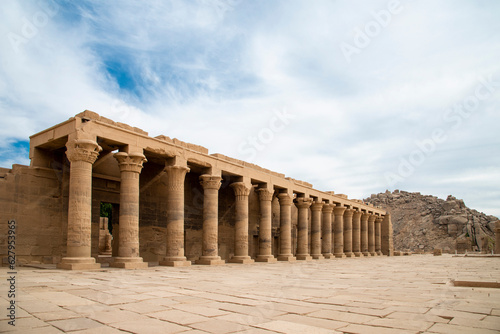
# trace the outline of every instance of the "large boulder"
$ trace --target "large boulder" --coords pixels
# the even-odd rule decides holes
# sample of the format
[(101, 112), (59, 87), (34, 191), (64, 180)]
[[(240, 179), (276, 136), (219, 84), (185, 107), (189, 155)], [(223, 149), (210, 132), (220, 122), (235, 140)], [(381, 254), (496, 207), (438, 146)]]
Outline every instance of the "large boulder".
[[(463, 200), (450, 195), (444, 200), (431, 195), (425, 195), (396, 190), (392, 192), (387, 191), (383, 193), (373, 195), (364, 201), (375, 206), (381, 206), (391, 212), (394, 231), (394, 244), (396, 249), (404, 250), (432, 252), (436, 248), (446, 249), (454, 253), (457, 248), (457, 238), (466, 238), (471, 245), (464, 244), (464, 239), (459, 242), (461, 250), (470, 249), (484, 249), (486, 244), (485, 240), (494, 240), (494, 221), (499, 219), (493, 216), (488, 216), (483, 213), (467, 207)], [(488, 243), (488, 248), (492, 247)]]

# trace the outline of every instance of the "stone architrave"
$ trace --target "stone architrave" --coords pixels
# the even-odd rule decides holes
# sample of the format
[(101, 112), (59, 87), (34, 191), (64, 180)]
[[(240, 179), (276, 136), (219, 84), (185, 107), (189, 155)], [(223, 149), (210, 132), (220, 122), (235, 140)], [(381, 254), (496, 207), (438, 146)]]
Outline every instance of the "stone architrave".
[(334, 258), (332, 251), (332, 213), (335, 205), (331, 204), (325, 203), (322, 209), (322, 254), (325, 259), (329, 259)]
[(280, 207), (280, 253), (278, 256), (278, 261), (287, 261), (291, 262), (296, 260), (292, 253), (291, 215), (291, 206), (293, 202), (292, 198), (286, 193), (279, 193), (278, 196)]
[(203, 230), (202, 251), (202, 255), (199, 260), (196, 261), (196, 264), (209, 265), (220, 265), (225, 263), (218, 254), (218, 193), (221, 186), (222, 177), (205, 174), (200, 176), (200, 183), (204, 190), (203, 219)]
[(393, 235), (393, 230), (390, 213), (387, 213), (384, 217), (381, 228), (381, 250), (383, 255), (392, 256), (394, 256)]
[(344, 213), (343, 219), (344, 219), (343, 237), (344, 247), (344, 253), (346, 257), (355, 257), (355, 256), (352, 250), (353, 235), (352, 228), (353, 222), (352, 224), (353, 218), (354, 210), (349, 208)]
[(377, 217), (375, 221), (375, 251), (378, 256), (379, 256), (383, 255), (381, 251), (381, 227), (383, 220), (383, 218), (381, 217)]
[(185, 226), (184, 213), (184, 188), (185, 176), (190, 170), (188, 167), (175, 165), (173, 166), (166, 166), (164, 169), (166, 173), (166, 209), (167, 213), (166, 234), (166, 256), (159, 263), (159, 265), (177, 267), (190, 266), (192, 262), (187, 260), (185, 256), (184, 233)]
[(296, 205), (298, 209), (298, 223), (297, 248), (297, 252), (296, 256), (297, 260), (304, 260), (308, 261), (313, 259), (309, 254), (308, 239), (308, 216), (309, 208), (312, 203), (312, 198), (301, 197), (296, 199)]
[(118, 257), (114, 258), (110, 266), (119, 268), (132, 269), (147, 268), (148, 264), (139, 256), (139, 179), (141, 171), (143, 167), (143, 163), (147, 161), (145, 157), (142, 153), (133, 153), (119, 152), (113, 155), (118, 162), (121, 174), (120, 193), (119, 227), (120, 235), (118, 249)]
[(248, 255), (249, 247), (248, 240), (249, 236), (248, 231), (249, 210), (248, 201), (250, 190), (244, 182), (235, 182), (230, 185), (235, 194), (235, 236), (234, 240), (235, 244), (234, 246), (235, 252), (234, 256), (228, 262), (234, 263), (247, 264), (254, 263), (254, 260)]
[(335, 222), (334, 223), (334, 254), (336, 258), (345, 258), (346, 256), (344, 253), (344, 234), (343, 236), (344, 221), (343, 217), (346, 207), (340, 206), (336, 206), (334, 209)]
[(265, 188), (261, 188), (257, 190), (259, 196), (260, 204), (260, 210), (261, 214), (259, 228), (259, 253), (256, 259), (257, 262), (277, 262), (277, 259), (273, 256), (272, 251), (272, 206), (273, 192)]
[(372, 213), (369, 217), (368, 222), (368, 250), (371, 256), (376, 256), (377, 254), (375, 250), (375, 222), (377, 217), (374, 215)]
[(363, 255), (361, 251), (361, 218), (362, 214), (361, 211), (355, 211), (353, 215), (352, 225), (353, 227), (352, 233), (353, 235), (352, 240), (352, 244), (353, 252), (356, 257), (363, 257)]
[(61, 269), (76, 270), (98, 269), (102, 266), (94, 260), (96, 259), (91, 256), (91, 216), (92, 200), (91, 196), (92, 192), (92, 166), (102, 149), (94, 140), (86, 139), (76, 139), (66, 142), (66, 154), (70, 164), (69, 196), (68, 213), (67, 250), (66, 255), (56, 267)]
[(361, 251), (364, 257), (370, 257), (371, 255), (369, 251), (369, 245), (368, 226), (368, 222), (369, 218), (371, 215), (367, 213), (362, 213), (361, 220)]
[(311, 206), (311, 255), (313, 259), (324, 259), (324, 258), (321, 252), (321, 231), (322, 227), (321, 224), (322, 214), (322, 210), (324, 203), (320, 203), (314, 202)]

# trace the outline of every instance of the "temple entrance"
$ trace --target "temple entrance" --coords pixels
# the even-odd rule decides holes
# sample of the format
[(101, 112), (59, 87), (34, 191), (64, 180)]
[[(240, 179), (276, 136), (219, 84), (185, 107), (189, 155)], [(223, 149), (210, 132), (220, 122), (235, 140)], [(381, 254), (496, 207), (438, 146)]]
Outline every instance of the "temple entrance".
[(111, 261), (112, 256), (116, 256), (118, 247), (118, 237), (119, 209), (119, 205), (105, 202), (101, 202), (100, 205), (99, 232), (99, 249), (98, 262), (102, 263)]

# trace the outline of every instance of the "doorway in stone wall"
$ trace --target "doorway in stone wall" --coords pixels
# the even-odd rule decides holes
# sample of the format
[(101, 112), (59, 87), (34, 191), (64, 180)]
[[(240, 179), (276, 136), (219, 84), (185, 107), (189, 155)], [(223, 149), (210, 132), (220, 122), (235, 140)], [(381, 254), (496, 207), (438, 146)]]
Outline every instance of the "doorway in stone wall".
[(100, 205), (99, 237), (99, 254), (100, 262), (109, 262), (105, 260), (108, 258), (111, 260), (112, 256), (116, 256), (119, 236), (118, 237), (119, 209), (119, 205), (117, 204), (105, 202), (101, 202)]

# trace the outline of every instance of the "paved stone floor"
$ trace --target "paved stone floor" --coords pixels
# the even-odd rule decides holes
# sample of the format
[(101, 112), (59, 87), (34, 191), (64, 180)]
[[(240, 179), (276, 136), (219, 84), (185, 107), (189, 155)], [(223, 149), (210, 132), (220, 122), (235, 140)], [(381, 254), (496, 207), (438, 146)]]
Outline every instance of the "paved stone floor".
[(454, 287), (451, 280), (490, 282), (500, 282), (500, 258), (480, 258), (443, 256), (413, 255), (414, 256), (326, 260), (306, 262), (244, 265), (230, 264), (216, 267), (196, 266), (185, 268), (156, 267), (140, 270), (105, 268), (98, 271), (84, 272), (22, 267), (16, 271), (16, 327), (8, 325), (8, 269), (0, 268), (0, 332), (38, 333), (178, 333), (185, 332), (198, 333), (462, 333), (498, 333), (500, 329), (500, 288)]

